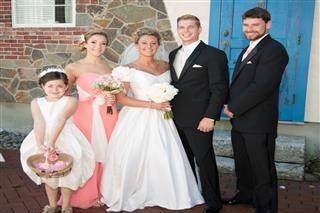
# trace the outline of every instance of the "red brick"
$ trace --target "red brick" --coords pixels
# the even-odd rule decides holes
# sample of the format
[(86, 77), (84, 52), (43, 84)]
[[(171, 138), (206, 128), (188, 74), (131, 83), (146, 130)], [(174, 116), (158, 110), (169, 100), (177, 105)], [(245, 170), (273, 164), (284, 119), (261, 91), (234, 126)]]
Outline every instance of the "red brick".
[(13, 203), (18, 201), (19, 200), (19, 196), (17, 192), (13, 189), (6, 189), (2, 191), (4, 192), (3, 193), (6, 198), (7, 199), (9, 203)]
[(18, 43), (23, 43), (21, 44), (25, 43), (23, 44), (28, 44), (32, 41), (30, 40), (18, 40)]
[(8, 206), (7, 207), (1, 206), (1, 213), (12, 213), (12, 209)]
[(21, 60), (25, 59), (29, 59), (31, 57), (29, 56), (18, 56), (18, 59), (23, 59)]
[(62, 44), (71, 44), (73, 42), (69, 40), (59, 40), (59, 43)]
[(11, 56), (13, 55), (9, 56), (5, 56), (5, 59), (17, 59), (19, 57), (15, 56)]
[(82, 4), (87, 4), (91, 3), (91, 0), (77, 0), (77, 3)]
[(25, 198), (23, 201), (24, 205), (28, 210), (30, 212), (41, 212), (41, 210), (43, 207), (44, 206), (40, 206), (38, 202), (33, 198), (29, 197), (30, 198)]
[(16, 213), (29, 213), (29, 212), (23, 204), (24, 203), (16, 203), (18, 204), (13, 204), (11, 208), (12, 208), (12, 210)]

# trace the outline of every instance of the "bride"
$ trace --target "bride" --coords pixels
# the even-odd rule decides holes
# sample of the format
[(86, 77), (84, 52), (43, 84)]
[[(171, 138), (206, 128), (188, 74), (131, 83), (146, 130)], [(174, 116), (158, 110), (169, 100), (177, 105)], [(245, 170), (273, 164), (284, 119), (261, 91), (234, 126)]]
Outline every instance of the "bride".
[(129, 65), (124, 66), (120, 66), (114, 69), (112, 74), (123, 82), (127, 91), (131, 90), (132, 98), (123, 93), (117, 94), (117, 101), (124, 106), (120, 112), (118, 120), (112, 135), (110, 141), (104, 166), (104, 172), (101, 183), (101, 192), (105, 203), (108, 207), (108, 211), (132, 211), (150, 206), (159, 206), (165, 208), (174, 210), (191, 208), (196, 205), (204, 203), (177, 131), (172, 120), (165, 120), (163, 117), (163, 111), (171, 105), (168, 102), (158, 103), (151, 102), (147, 96), (148, 87), (156, 83), (170, 82), (169, 64), (165, 62), (153, 58), (160, 44), (160, 36), (158, 32), (153, 30), (145, 28), (137, 32), (135, 42), (136, 47), (139, 53), (139, 58)]

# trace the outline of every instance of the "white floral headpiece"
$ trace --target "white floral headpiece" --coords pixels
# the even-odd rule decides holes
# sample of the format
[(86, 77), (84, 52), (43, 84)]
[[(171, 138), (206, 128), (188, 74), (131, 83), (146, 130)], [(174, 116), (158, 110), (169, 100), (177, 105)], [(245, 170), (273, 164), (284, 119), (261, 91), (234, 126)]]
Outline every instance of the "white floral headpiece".
[(52, 72), (56, 72), (65, 73), (65, 71), (62, 67), (58, 66), (49, 66), (51, 67), (44, 68), (44, 70), (40, 73), (38, 74), (38, 78), (40, 78), (47, 74)]
[(81, 34), (80, 37), (80, 43), (82, 43), (86, 41), (85, 38), (84, 34)]

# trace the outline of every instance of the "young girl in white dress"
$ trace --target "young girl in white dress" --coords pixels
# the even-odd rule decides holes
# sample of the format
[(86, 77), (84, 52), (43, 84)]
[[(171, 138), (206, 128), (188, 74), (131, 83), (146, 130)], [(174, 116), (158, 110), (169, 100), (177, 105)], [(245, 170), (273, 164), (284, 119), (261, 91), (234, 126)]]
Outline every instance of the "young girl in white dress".
[[(45, 93), (44, 97), (34, 99), (31, 103), (31, 110), (34, 123), (34, 128), (24, 140), (20, 149), (20, 158), (24, 172), (38, 185), (44, 182), (46, 193), (50, 204), (43, 208), (43, 213), (52, 213), (61, 211), (57, 204), (58, 191), (60, 187), (62, 198), (62, 213), (68, 213), (72, 212), (72, 208), (70, 204), (70, 199), (72, 192), (82, 186), (90, 178), (93, 173), (95, 165), (94, 154), (90, 145), (79, 129), (75, 127), (70, 118), (77, 108), (77, 101), (74, 97), (64, 96), (67, 89), (68, 81), (67, 77), (63, 69), (56, 66), (46, 66), (39, 75), (39, 83)], [(47, 151), (52, 152), (56, 150), (73, 156), (73, 166), (71, 172), (66, 176), (58, 178), (40, 178), (28, 167), (26, 162), (29, 156)]]
[(123, 81), (127, 91), (132, 92), (132, 98), (123, 93), (117, 94), (117, 101), (125, 106), (120, 111), (118, 120), (112, 134), (109, 144), (105, 162), (101, 184), (101, 192), (105, 203), (108, 207), (108, 211), (132, 211), (151, 206), (158, 206), (172, 210), (187, 209), (204, 202), (198, 187), (190, 165), (177, 131), (172, 119), (166, 121), (163, 116), (164, 110), (171, 106), (168, 102), (158, 103), (151, 102), (147, 94), (149, 86), (157, 83), (170, 82), (170, 74), (168, 70), (169, 66), (165, 61), (154, 60), (154, 56), (159, 46), (160, 35), (156, 31), (149, 29), (143, 29), (137, 33), (136, 46), (139, 52), (139, 58), (131, 64), (127, 66), (121, 66), (114, 69), (112, 74)]

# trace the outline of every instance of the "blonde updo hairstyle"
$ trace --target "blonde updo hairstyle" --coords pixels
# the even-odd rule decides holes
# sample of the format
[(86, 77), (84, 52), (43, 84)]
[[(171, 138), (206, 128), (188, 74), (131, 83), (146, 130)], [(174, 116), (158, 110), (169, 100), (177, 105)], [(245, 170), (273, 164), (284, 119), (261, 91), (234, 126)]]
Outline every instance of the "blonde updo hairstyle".
[(138, 43), (141, 37), (146, 35), (150, 36), (154, 36), (157, 40), (157, 41), (160, 46), (161, 37), (157, 30), (149, 28), (142, 28), (140, 29), (136, 32), (134, 36), (134, 40), (135, 44), (139, 44)]
[(85, 48), (84, 43), (88, 41), (92, 36), (97, 35), (101, 35), (105, 37), (107, 41), (107, 45), (109, 42), (108, 37), (106, 33), (102, 31), (96, 30), (91, 30), (89, 31), (82, 35), (84, 36), (84, 41), (81, 41), (81, 43), (79, 45), (81, 51), (83, 51), (87, 49)]

